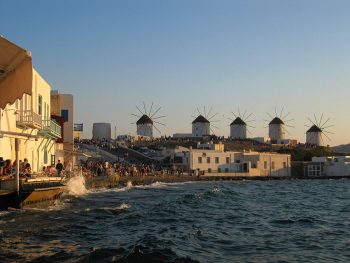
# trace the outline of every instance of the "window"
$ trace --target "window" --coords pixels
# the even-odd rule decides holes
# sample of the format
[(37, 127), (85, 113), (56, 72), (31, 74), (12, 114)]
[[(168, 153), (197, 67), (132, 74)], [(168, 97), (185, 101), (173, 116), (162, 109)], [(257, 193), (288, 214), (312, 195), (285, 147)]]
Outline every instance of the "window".
[(225, 168), (225, 172), (229, 172), (229, 169), (227, 168)]
[(210, 157), (207, 157), (207, 163), (210, 163)]
[(218, 168), (218, 173), (221, 173), (221, 168)]
[(218, 164), (219, 162), (219, 157), (215, 157), (215, 163)]
[(61, 116), (64, 120), (64, 122), (68, 122), (69, 118), (68, 119), (69, 113), (69, 111), (67, 110), (61, 110)]
[(47, 147), (45, 147), (44, 150), (44, 163), (47, 164), (48, 162), (48, 154)]
[(283, 168), (286, 168), (287, 166), (286, 162), (283, 162)]
[(55, 155), (51, 155), (51, 164), (55, 164)]
[(40, 94), (38, 97), (38, 114), (41, 115), (42, 115), (42, 97)]
[(273, 160), (271, 164), (271, 169), (275, 169), (275, 162)]
[(267, 169), (267, 161), (264, 161), (264, 169)]
[(257, 168), (257, 163), (252, 163), (251, 166), (251, 168)]
[(208, 173), (211, 173), (212, 171), (212, 169), (210, 168), (208, 168)]
[(202, 162), (202, 157), (198, 157), (198, 163), (201, 164)]
[(226, 157), (226, 164), (230, 163), (230, 157)]

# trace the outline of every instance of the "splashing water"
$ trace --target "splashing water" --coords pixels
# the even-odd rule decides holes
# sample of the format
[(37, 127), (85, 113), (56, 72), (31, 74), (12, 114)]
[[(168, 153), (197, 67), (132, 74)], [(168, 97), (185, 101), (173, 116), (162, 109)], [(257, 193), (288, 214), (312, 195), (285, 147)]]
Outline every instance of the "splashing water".
[(77, 176), (70, 178), (67, 183), (66, 188), (69, 195), (79, 196), (84, 195), (87, 193), (87, 190), (85, 186), (85, 178), (82, 176)]
[(128, 190), (132, 188), (133, 186), (131, 181), (128, 181), (126, 186)]

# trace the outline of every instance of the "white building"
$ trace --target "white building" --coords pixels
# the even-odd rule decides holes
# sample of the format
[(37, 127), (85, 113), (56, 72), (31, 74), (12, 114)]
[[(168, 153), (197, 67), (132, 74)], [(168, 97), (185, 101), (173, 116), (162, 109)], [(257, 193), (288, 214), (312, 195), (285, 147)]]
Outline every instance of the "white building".
[(307, 176), (350, 176), (350, 156), (333, 156), (331, 157), (313, 157), (311, 162), (307, 163), (304, 167), (304, 175)]
[(37, 172), (41, 170), (43, 166), (47, 166), (55, 163), (56, 140), (61, 138), (61, 127), (51, 117), (51, 104), (50, 95), (51, 87), (39, 74), (32, 66), (30, 53), (10, 42), (2, 37), (0, 37), (0, 137), (0, 156), (13, 162), (16, 158), (16, 141), (19, 142), (18, 149), (20, 161), (27, 157), (33, 172)]
[(137, 128), (137, 135), (142, 136), (144, 136), (152, 138), (153, 136), (153, 123), (152, 119), (148, 116), (144, 114), (144, 115), (140, 117), (140, 119), (136, 122)]
[(271, 142), (285, 139), (285, 125), (283, 121), (280, 118), (276, 117), (269, 123), (269, 135)]
[(93, 123), (92, 138), (92, 139), (97, 140), (111, 140), (111, 124), (109, 123)]
[(247, 126), (245, 122), (239, 117), (237, 117), (230, 125), (230, 137), (233, 139), (246, 139), (247, 137)]
[(209, 150), (207, 149), (197, 149), (177, 148), (170, 153), (170, 158), (174, 166), (185, 170), (203, 172), (208, 175), (229, 175), (252, 176), (290, 176), (291, 160), (291, 156), (287, 154), (268, 153), (250, 152), (238, 152), (224, 151), (221, 146)]
[(314, 125), (307, 130), (306, 135), (306, 144), (317, 146), (323, 146), (322, 131), (318, 126)]
[(210, 135), (210, 123), (204, 116), (200, 115), (192, 122), (192, 136), (195, 137), (202, 137), (206, 135)]

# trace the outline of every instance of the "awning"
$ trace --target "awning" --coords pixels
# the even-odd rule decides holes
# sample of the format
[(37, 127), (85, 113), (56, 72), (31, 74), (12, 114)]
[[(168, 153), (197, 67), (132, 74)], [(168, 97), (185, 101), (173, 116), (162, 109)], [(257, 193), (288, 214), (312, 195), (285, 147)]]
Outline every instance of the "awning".
[(30, 95), (32, 94), (32, 62), (31, 53), (16, 45), (4, 38), (5, 37), (0, 36), (0, 104), (0, 108), (4, 109), (8, 103), (13, 104), (17, 99), (21, 99), (24, 93)]

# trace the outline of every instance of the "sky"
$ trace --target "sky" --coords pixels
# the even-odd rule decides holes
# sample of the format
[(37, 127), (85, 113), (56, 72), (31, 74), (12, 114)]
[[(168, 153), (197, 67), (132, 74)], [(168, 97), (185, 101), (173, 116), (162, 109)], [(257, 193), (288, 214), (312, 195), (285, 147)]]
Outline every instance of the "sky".
[(350, 143), (350, 14), (350, 1), (331, 0), (327, 1), (297, 0), (239, 0), (146, 0), (132, 1), (38, 0), (34, 1), (0, 0), (0, 34), (22, 47), (32, 52), (34, 66), (52, 88), (74, 95), (75, 123), (84, 123), (84, 137), (91, 137), (93, 122), (108, 122), (116, 127), (117, 134), (135, 133), (137, 118), (131, 114), (138, 114), (136, 107), (142, 108), (144, 101), (148, 109), (153, 102), (155, 108), (162, 107), (158, 114), (167, 116), (160, 119), (166, 126), (158, 126), (162, 135), (191, 132), (191, 125), (198, 108), (203, 112), (204, 106), (216, 113), (214, 133), (221, 136), (228, 136), (230, 123), (237, 111), (251, 113), (255, 128), (250, 128), (250, 137), (268, 136), (268, 113), (274, 115), (274, 111), (289, 113), (288, 137), (304, 142), (309, 118), (330, 119), (328, 123), (335, 126), (326, 129), (332, 133), (327, 144), (334, 145)]

